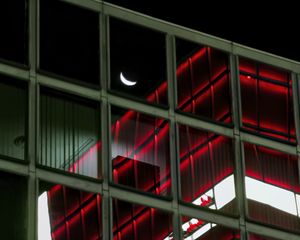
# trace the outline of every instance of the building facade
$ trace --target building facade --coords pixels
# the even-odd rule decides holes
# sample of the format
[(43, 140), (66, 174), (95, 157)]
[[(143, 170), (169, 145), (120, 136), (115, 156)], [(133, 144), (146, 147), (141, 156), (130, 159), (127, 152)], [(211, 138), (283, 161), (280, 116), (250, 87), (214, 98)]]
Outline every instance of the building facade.
[(100, 1), (91, 0), (15, 0), (0, 4), (2, 35), (0, 45), (0, 139), (1, 239), (71, 240), (76, 239), (167, 239), (245, 239), (252, 240), (300, 239), (300, 203), (299, 160), (300, 152), (299, 97), (300, 63), (279, 57), (147, 16)]

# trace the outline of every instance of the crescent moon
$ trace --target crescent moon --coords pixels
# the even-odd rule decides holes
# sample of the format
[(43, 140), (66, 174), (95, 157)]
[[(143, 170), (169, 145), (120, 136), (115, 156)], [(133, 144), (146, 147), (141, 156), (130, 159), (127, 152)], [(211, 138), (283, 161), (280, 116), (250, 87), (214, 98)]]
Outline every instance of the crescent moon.
[(128, 86), (134, 86), (137, 82), (127, 80), (123, 75), (122, 71), (120, 74), (120, 79), (122, 83)]

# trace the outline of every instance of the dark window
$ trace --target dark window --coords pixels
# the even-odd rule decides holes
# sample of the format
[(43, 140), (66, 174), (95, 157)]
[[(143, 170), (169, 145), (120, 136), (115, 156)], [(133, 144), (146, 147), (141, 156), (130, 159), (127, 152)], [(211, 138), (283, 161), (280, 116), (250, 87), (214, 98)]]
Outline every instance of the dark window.
[(113, 199), (113, 240), (125, 240), (140, 239), (151, 240), (164, 239), (170, 235), (173, 231), (172, 222), (172, 214), (170, 213), (153, 208), (143, 206), (115, 199)]
[(40, 7), (40, 69), (54, 74), (63, 76), (68, 78), (80, 80), (81, 82), (95, 85), (99, 85), (99, 15), (95, 12), (72, 5), (56, 0), (41, 0)]
[(236, 198), (234, 181), (234, 151), (232, 139), (212, 133), (182, 125), (179, 126), (180, 148), (180, 174), (182, 199), (186, 202), (202, 207), (217, 210), (228, 213), (236, 213)]
[(254, 234), (250, 233), (248, 239), (251, 240), (278, 240), (280, 239), (268, 237), (256, 234)]
[(61, 185), (57, 185), (43, 182), (40, 182), (38, 205), (38, 225), (39, 239), (102, 239), (102, 199), (100, 195), (71, 188)]
[(229, 68), (229, 59), (228, 54), (218, 50), (182, 40), (176, 38), (176, 50), (177, 72), (177, 93), (178, 109), (184, 112), (220, 122), (227, 123), (232, 123), (230, 83)]
[(10, 0), (8, 1), (0, 1), (0, 27), (1, 31), (0, 44), (0, 59), (2, 59), (23, 64), (28, 64), (28, 0)]
[(112, 107), (112, 144), (113, 174), (114, 182), (123, 185), (159, 195), (170, 195), (171, 182), (170, 173), (169, 138), (169, 123), (165, 120), (130, 110), (126, 110), (116, 107)]
[(239, 63), (242, 104), (242, 120), (244, 128), (250, 131), (274, 138), (294, 143), (296, 142), (292, 97), (292, 83), (289, 72), (284, 71), (271, 66), (249, 60), (241, 57)]
[(69, 172), (96, 178), (101, 178), (101, 165), (100, 161), (101, 143), (99, 139), (100, 133), (99, 112), (97, 103), (71, 96), (67, 96), (44, 89), (42, 89), (40, 109), (40, 156), (39, 162), (41, 165), (62, 170)]
[(26, 238), (27, 232), (27, 207), (27, 180), (26, 178), (2, 172), (0, 172), (0, 189), (1, 193), (0, 204), (0, 210), (1, 212), (0, 217), (1, 235), (1, 239), (24, 240), (28, 238)]
[[(26, 141), (27, 138), (25, 133), (27, 106), (27, 95), (25, 90), (26, 88), (19, 83), (12, 79), (4, 76), (0, 76), (0, 139), (0, 156), (10, 157), (11, 158), (25, 160), (26, 146), (27, 146)], [(10, 85), (13, 84), (14, 86)]]
[(202, 220), (201, 219), (191, 218), (183, 216), (182, 219), (182, 227), (183, 235), (184, 239), (189, 240), (187, 239), (209, 240), (215, 239), (222, 240), (236, 240), (240, 239), (240, 235), (239, 230), (226, 227)]
[(300, 214), (299, 210), (300, 196), (300, 192), (298, 168), (298, 157), (284, 153), (268, 148), (248, 143), (244, 143), (246, 175), (245, 180), (249, 217), (254, 220), (273, 225), (283, 228), (300, 232), (300, 222), (299, 218)]
[[(165, 35), (140, 26), (121, 21), (110, 17), (110, 49), (111, 85), (111, 89), (124, 95), (134, 97), (153, 103), (166, 105), (168, 103), (167, 98), (166, 64), (165, 43)], [(127, 80), (131, 82), (126, 82)]]

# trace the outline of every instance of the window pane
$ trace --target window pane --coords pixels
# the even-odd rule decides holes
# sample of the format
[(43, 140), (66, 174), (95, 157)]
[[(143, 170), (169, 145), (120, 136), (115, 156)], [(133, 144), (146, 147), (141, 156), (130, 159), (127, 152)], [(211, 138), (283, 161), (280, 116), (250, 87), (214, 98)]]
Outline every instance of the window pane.
[(179, 126), (180, 146), (180, 166), (181, 188), (182, 197), (183, 201), (205, 208), (214, 209), (224, 212), (234, 214), (237, 210), (236, 203), (234, 168), (234, 155), (233, 142), (230, 138), (182, 125)]
[(112, 18), (110, 18), (110, 45), (111, 89), (121, 94), (141, 99), (153, 103), (167, 105), (166, 57), (165, 50), (165, 35), (142, 27)]
[(170, 213), (153, 208), (143, 206), (115, 199), (113, 201), (113, 240), (130, 240), (134, 239), (153, 240), (162, 240), (166, 238), (170, 235), (172, 235), (173, 228), (172, 225), (172, 214)]
[(41, 125), (40, 148), (40, 164), (49, 167), (69, 172), (96, 178), (101, 178), (101, 168), (100, 159), (101, 143), (99, 139), (99, 127), (100, 129), (98, 104), (96, 103), (74, 97), (52, 92), (46, 89), (42, 89), (40, 112)]
[(207, 118), (216, 121), (226, 123), (232, 123), (231, 103), (229, 61), (228, 54), (212, 48), (185, 41), (180, 39), (176, 39), (177, 81), (178, 109), (184, 112)]
[(0, 59), (2, 59), (23, 64), (28, 64), (28, 0), (10, 0), (8, 1), (0, 1), (0, 27), (1, 31), (0, 46)]
[(27, 231), (26, 227), (27, 221), (27, 179), (23, 177), (2, 172), (0, 172), (0, 190), (1, 194), (0, 203), (0, 213), (1, 239), (13, 239), (24, 240), (26, 239)]
[(58, 185), (42, 182), (40, 182), (39, 196), (38, 201), (38, 240), (65, 239), (102, 239), (102, 212), (101, 197), (100, 195), (71, 188), (62, 185)]
[(232, 240), (236, 240), (240, 239), (240, 234), (238, 230), (237, 229), (233, 229), (212, 223), (202, 220), (194, 218), (186, 217), (182, 217), (182, 223), (183, 239), (186, 240), (197, 240), (195, 239), (204, 240), (212, 240), (210, 239), (226, 240), (230, 239)]
[(275, 238), (267, 237), (261, 235), (253, 234), (251, 233), (250, 235), (249, 233), (248, 240), (278, 240), (280, 240), (276, 238), (276, 239)]
[(99, 15), (95, 12), (72, 5), (56, 0), (41, 0), (40, 9), (40, 69), (69, 78), (80, 80), (81, 82), (95, 85), (99, 85)]
[(165, 120), (130, 110), (126, 110), (116, 107), (112, 107), (112, 154), (113, 174), (114, 182), (120, 184), (147, 192), (165, 196), (170, 194), (171, 181), (170, 176), (169, 136), (169, 123)]
[(240, 57), (240, 80), (242, 100), (242, 117), (243, 127), (250, 131), (289, 142), (296, 142), (292, 98), (292, 82), (290, 77), (290, 73), (273, 67), (246, 59)]
[(297, 156), (290, 155), (264, 147), (248, 143), (244, 143), (246, 174), (245, 182), (246, 186), (246, 195), (248, 204), (249, 216), (251, 219), (291, 230), (300, 231), (300, 214), (299, 210), (300, 202), (300, 191), (298, 169)]
[[(7, 77), (0, 76), (0, 138), (0, 156), (4, 156), (16, 159), (20, 159), (24, 160), (25, 156), (26, 142), (25, 128), (26, 122), (25, 115), (26, 117), (27, 101), (25, 87), (20, 86), (16, 81)], [(11, 84), (15, 86), (9, 85)]]

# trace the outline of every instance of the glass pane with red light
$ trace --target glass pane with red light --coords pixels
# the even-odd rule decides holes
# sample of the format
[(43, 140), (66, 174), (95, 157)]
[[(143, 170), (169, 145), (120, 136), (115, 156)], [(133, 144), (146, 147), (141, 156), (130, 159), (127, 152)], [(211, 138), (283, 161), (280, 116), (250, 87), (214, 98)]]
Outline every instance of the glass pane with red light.
[(249, 217), (254, 220), (289, 230), (300, 232), (300, 190), (298, 168), (298, 156), (291, 155), (258, 145), (248, 143), (244, 143), (245, 163), (246, 176), (245, 179), (246, 193)]
[(112, 155), (113, 177), (114, 182), (128, 187), (138, 189), (138, 190), (163, 196), (170, 195), (171, 182), (170, 173), (169, 135), (169, 124), (166, 120), (130, 110), (126, 110), (112, 105), (111, 109), (112, 127), (111, 125), (112, 142)]
[(0, 157), (13, 159), (24, 160), (27, 143), (26, 131), (27, 97), (27, 84), (6, 76), (0, 75), (0, 139)]
[(101, 165), (100, 161), (101, 151), (100, 130), (99, 103), (80, 98), (76, 96), (69, 95), (41, 87), (40, 118), (40, 127), (41, 131), (40, 138), (40, 153), (39, 164), (48, 167), (72, 173), (94, 178), (101, 178)]
[(261, 134), (270, 137), (289, 142), (294, 143), (296, 142), (294, 118), (293, 112), (292, 91), (292, 83), (290, 73), (286, 71), (264, 64), (243, 58), (239, 59), (240, 80), (242, 104), (242, 119), (243, 127), (249, 131)]
[(113, 240), (135, 240), (139, 239), (148, 240), (169, 240), (173, 239), (172, 214), (158, 209), (135, 204), (123, 201), (117, 199), (113, 199)]
[(256, 234), (250, 233), (249, 235), (248, 233), (248, 238), (246, 239), (251, 240), (278, 240), (280, 239), (269, 237), (268, 237)]
[(165, 34), (114, 18), (111, 17), (109, 22), (110, 28), (110, 70), (111, 84), (110, 89), (114, 92), (121, 95), (135, 98), (155, 104), (162, 105), (168, 105), (167, 92), (166, 59), (166, 53)]
[(204, 240), (209, 240), (213, 239), (224, 240), (237, 240), (241, 239), (239, 230), (230, 228), (220, 225), (195, 218), (185, 217), (183, 215), (182, 220), (182, 225), (183, 239), (186, 240), (197, 240), (195, 239)]
[(181, 111), (219, 122), (226, 123), (232, 123), (230, 79), (230, 71), (228, 54), (213, 48), (200, 45), (180, 39), (176, 39), (176, 55), (177, 69), (176, 73), (177, 77), (177, 108)]
[(181, 196), (183, 201), (202, 207), (220, 211), (231, 214), (236, 214), (237, 212), (235, 188), (234, 163), (234, 152), (233, 139), (202, 130), (179, 124), (180, 162)]
[(39, 185), (38, 212), (38, 240), (65, 239), (102, 239), (102, 206), (101, 202), (102, 200), (101, 195), (72, 188), (62, 185), (44, 182), (40, 182)]

